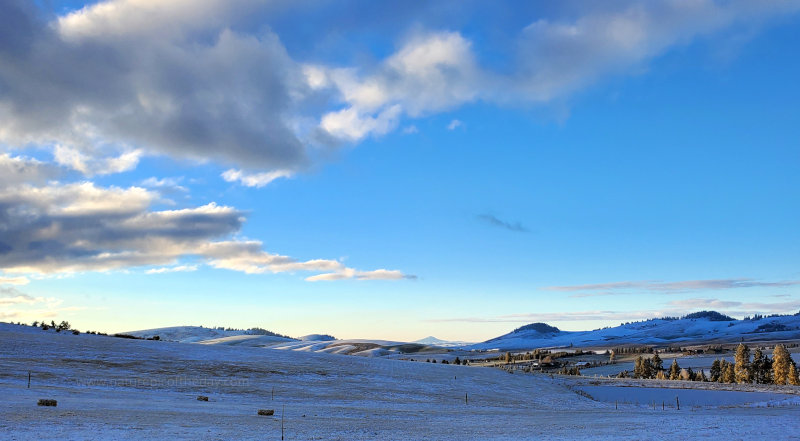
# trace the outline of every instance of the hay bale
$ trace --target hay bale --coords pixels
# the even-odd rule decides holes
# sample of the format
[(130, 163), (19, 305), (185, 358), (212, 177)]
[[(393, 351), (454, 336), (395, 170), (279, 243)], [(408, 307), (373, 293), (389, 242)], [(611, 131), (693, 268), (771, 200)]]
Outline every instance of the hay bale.
[(200, 395), (202, 396), (197, 396), (197, 400), (200, 401), (204, 401), (208, 402), (209, 401), (209, 397)]
[(40, 406), (49, 406), (53, 407), (57, 406), (57, 400), (51, 399), (39, 399), (37, 405)]
[(272, 409), (259, 409), (257, 413), (259, 415), (266, 416), (270, 416), (274, 415), (274, 410)]

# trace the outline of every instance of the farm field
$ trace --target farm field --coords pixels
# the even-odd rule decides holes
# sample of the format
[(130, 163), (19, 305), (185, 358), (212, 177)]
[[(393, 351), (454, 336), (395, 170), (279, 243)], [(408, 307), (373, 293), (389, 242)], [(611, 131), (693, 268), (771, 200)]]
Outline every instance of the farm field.
[[(509, 374), (497, 369), (434, 364), (326, 354), (219, 345), (205, 345), (121, 339), (89, 335), (68, 335), (0, 324), (0, 438), (15, 440), (41, 439), (44, 434), (65, 439), (280, 439), (282, 412), (285, 439), (426, 439), (437, 440), (490, 439), (571, 439), (577, 437), (628, 439), (742, 436), (745, 430), (781, 439), (794, 437), (800, 410), (795, 404), (796, 395), (768, 394), (769, 407), (750, 401), (659, 412), (632, 404), (616, 406), (606, 400), (596, 401), (574, 391), (584, 380), (528, 374)], [(57, 399), (58, 407), (37, 407), (37, 399)], [(257, 409), (275, 409), (275, 416), (257, 416)], [(31, 389), (27, 388), (27, 371), (32, 377)], [(209, 396), (209, 402), (197, 401), (199, 395)]]

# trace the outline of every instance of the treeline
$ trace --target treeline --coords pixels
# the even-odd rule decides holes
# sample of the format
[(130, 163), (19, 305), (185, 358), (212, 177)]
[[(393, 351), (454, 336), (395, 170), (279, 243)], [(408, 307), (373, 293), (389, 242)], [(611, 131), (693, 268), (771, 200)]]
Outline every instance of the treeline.
[[(771, 359), (760, 350), (756, 349), (751, 360), (749, 347), (743, 343), (738, 345), (733, 363), (723, 359), (714, 360), (707, 377), (703, 369), (695, 373), (691, 368), (682, 369), (675, 358), (668, 369), (664, 369), (662, 360), (656, 351), (651, 359), (639, 355), (634, 362), (633, 378), (644, 379), (676, 380), (691, 381), (706, 381), (724, 383), (755, 384), (800, 385), (800, 374), (797, 367), (790, 354), (784, 345), (776, 345)], [(620, 379), (628, 376), (627, 371), (619, 373)]]
[[(257, 327), (252, 327), (248, 329), (244, 329), (228, 327), (219, 326), (210, 328), (211, 329), (225, 331), (229, 331), (244, 332), (249, 335), (263, 335), (291, 339), (291, 337), (281, 334), (270, 331), (263, 328)], [(198, 327), (202, 328), (205, 326), (201, 325)]]
[(715, 360), (710, 371), (711, 381), (717, 381), (723, 383), (755, 384), (800, 385), (800, 374), (794, 361), (785, 346), (780, 344), (775, 346), (772, 359), (765, 355), (760, 349), (756, 349), (751, 360), (749, 347), (742, 343), (737, 348), (734, 363), (723, 360)]

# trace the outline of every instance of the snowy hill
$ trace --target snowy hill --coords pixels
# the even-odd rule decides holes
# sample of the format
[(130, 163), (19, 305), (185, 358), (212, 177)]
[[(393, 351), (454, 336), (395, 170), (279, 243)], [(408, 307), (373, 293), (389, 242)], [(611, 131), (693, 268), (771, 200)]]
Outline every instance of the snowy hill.
[(207, 342), (207, 341), (245, 335), (255, 337), (271, 337), (277, 339), (273, 341), (290, 341), (291, 339), (266, 335), (259, 335), (258, 333), (247, 330), (227, 330), (215, 328), (210, 328), (198, 326), (176, 326), (174, 327), (168, 327), (125, 332), (123, 334), (131, 335), (136, 337), (147, 338), (159, 336), (160, 340), (173, 341), (185, 343), (192, 343)]
[(311, 334), (300, 337), (299, 340), (304, 341), (331, 341), (336, 340), (336, 338), (330, 335), (324, 334)]
[(771, 341), (800, 339), (800, 316), (767, 317), (754, 320), (734, 320), (713, 312), (691, 314), (681, 319), (657, 319), (626, 324), (611, 328), (578, 332), (562, 331), (548, 325), (539, 323), (524, 326), (505, 335), (463, 348), (479, 350), (522, 350), (553, 347), (608, 347), (633, 344), (664, 345), (675, 343), (730, 343), (742, 341)]

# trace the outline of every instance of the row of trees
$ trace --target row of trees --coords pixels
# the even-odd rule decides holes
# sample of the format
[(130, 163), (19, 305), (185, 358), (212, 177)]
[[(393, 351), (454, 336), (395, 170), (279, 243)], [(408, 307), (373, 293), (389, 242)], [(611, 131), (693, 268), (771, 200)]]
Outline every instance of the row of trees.
[(57, 324), (52, 319), (49, 325), (44, 320), (40, 322), (34, 321), (31, 326), (34, 327), (40, 327), (44, 330), (48, 330), (52, 328), (58, 332), (72, 329), (70, 323), (66, 321), (63, 321)]
[[(703, 370), (695, 372), (690, 368), (682, 369), (675, 358), (668, 369), (664, 369), (662, 360), (657, 352), (650, 358), (646, 358), (640, 355), (635, 359), (633, 378), (696, 381), (707, 381), (725, 383), (756, 384), (800, 385), (800, 374), (795, 363), (787, 349), (782, 345), (776, 345), (771, 359), (763, 353), (760, 349), (756, 349), (751, 361), (749, 347), (742, 342), (736, 349), (735, 359), (733, 363), (723, 359), (714, 360), (708, 378)], [(625, 378), (625, 372), (619, 375)]]
[(741, 342), (736, 349), (734, 364), (724, 360), (716, 360), (712, 365), (710, 373), (713, 381), (744, 384), (753, 383), (761, 384), (800, 385), (800, 376), (796, 365), (789, 352), (784, 345), (779, 344), (774, 347), (772, 359), (762, 353), (760, 348), (756, 349), (751, 360), (749, 347)]

